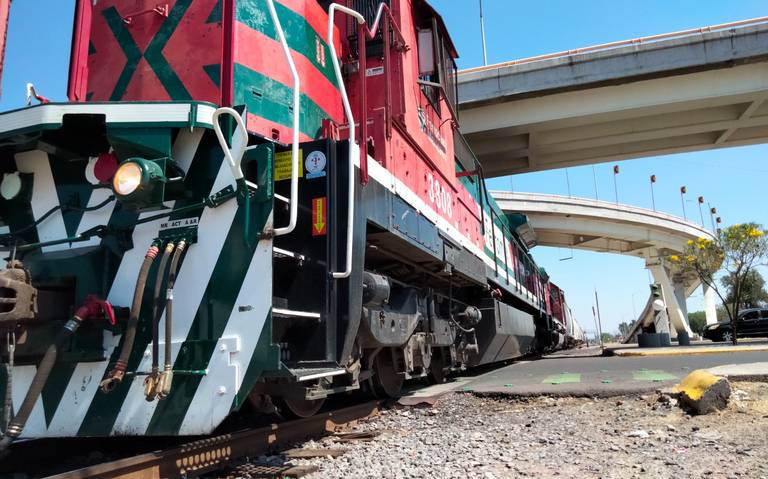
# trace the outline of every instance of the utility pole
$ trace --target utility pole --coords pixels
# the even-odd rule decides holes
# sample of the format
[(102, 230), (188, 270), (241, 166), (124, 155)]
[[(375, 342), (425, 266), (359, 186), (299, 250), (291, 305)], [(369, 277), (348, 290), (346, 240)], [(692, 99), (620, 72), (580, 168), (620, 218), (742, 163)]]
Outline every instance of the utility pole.
[(604, 347), (602, 336), (601, 318), (599, 304), (597, 289), (595, 287), (595, 301), (597, 312), (597, 320), (598, 334), (600, 339), (601, 351)]
[(571, 192), (570, 185), (568, 168), (565, 168), (565, 172), (566, 178), (567, 188), (568, 196), (570, 199), (571, 195)]
[(595, 199), (598, 200), (598, 190), (596, 176), (595, 167), (593, 164), (592, 166), (593, 180), (595, 195)]
[(698, 200), (698, 205), (700, 213), (700, 216), (702, 228), (705, 228), (704, 220), (703, 217), (702, 206), (704, 202), (704, 197), (699, 195)]
[(480, 14), (480, 26), (482, 43), (483, 63), (484, 66), (487, 66), (488, 62), (487, 63), (487, 58), (486, 41), (484, 24), (483, 5), (483, 0), (479, 0)]
[(619, 165), (614, 165), (613, 169), (614, 177), (615, 200), (617, 207), (619, 203), (618, 200), (617, 180), (617, 176), (619, 173)]
[(712, 207), (710, 203), (708, 203), (708, 205), (710, 213), (711, 224), (713, 233), (715, 232), (715, 216), (717, 213), (716, 207)]
[(655, 205), (654, 186), (654, 185), (656, 181), (656, 176), (657, 175), (654, 174), (650, 175), (650, 184), (652, 203), (653, 211), (656, 211)]
[(687, 220), (686, 212), (685, 209), (685, 202), (684, 195), (685, 195), (687, 191), (686, 186), (681, 186), (680, 191), (682, 208), (684, 219)]

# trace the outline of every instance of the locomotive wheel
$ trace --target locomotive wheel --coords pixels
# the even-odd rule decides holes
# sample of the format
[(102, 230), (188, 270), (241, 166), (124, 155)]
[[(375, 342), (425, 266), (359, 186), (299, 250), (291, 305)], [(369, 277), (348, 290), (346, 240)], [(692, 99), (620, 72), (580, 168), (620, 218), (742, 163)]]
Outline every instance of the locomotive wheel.
[(427, 379), (432, 384), (441, 384), (445, 382), (446, 377), (444, 352), (442, 348), (435, 348), (432, 350), (432, 354)]
[(295, 419), (306, 418), (315, 415), (322, 407), (325, 401), (325, 398), (311, 400), (294, 398), (292, 397), (272, 397), (272, 401), (283, 417), (290, 419)]
[(400, 392), (404, 382), (404, 376), (398, 373), (394, 363), (393, 356), (390, 350), (383, 350), (375, 356), (373, 366), (374, 374), (370, 380), (370, 388), (374, 395), (379, 398), (396, 398), (400, 396)]

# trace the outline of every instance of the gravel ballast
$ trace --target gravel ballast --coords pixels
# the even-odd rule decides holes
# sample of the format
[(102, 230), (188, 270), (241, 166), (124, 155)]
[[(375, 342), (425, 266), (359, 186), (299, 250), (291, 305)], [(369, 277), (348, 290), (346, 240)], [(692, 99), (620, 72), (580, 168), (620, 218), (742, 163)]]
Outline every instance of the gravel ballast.
[(568, 477), (591, 478), (768, 478), (768, 383), (734, 383), (734, 392), (727, 410), (694, 417), (686, 413), (669, 396), (658, 394), (605, 399), (540, 397), (526, 399), (477, 397), (469, 393), (456, 393), (443, 396), (434, 407), (395, 408), (383, 411), (381, 415), (356, 426), (359, 431), (375, 430), (381, 433), (371, 441), (338, 443), (331, 436), (299, 445), (310, 449), (343, 447), (349, 451), (338, 457), (292, 460), (293, 464), (318, 466), (319, 470), (306, 478), (463, 478)]

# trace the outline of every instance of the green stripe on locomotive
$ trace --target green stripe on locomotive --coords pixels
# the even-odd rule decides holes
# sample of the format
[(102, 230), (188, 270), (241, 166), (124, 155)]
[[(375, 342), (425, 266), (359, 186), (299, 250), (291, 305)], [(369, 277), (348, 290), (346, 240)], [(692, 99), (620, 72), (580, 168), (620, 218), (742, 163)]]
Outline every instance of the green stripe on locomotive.
[[(177, 0), (166, 18), (158, 15), (143, 15), (124, 21), (136, 9), (120, 0), (103, 0), (93, 6), (92, 25), (76, 33), (89, 37), (87, 90), (84, 95), (90, 101), (205, 101), (219, 104), (232, 102), (236, 105), (248, 105), (250, 119), (249, 132), (273, 139), (278, 134), (278, 141), (289, 142), (292, 125), (292, 81), (287, 61), (278, 40), (277, 31), (264, 0), (234, 0), (232, 12), (222, 12), (224, 2), (216, 0)], [(275, 0), (275, 7), (299, 73), (301, 82), (301, 133), (304, 138), (316, 138), (325, 118), (342, 121), (341, 99), (324, 30), (317, 30), (318, 26), (327, 22), (327, 13), (315, 2), (296, 2)], [(222, 52), (227, 50), (232, 61), (232, 76), (222, 74)], [(234, 19), (232, 41), (224, 37), (224, 22), (230, 14)]]

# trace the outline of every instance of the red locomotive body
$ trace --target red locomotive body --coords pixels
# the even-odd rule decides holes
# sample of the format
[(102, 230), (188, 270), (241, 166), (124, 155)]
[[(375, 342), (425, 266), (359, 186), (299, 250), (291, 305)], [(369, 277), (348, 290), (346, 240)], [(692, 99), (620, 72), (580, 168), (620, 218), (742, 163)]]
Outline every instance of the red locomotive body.
[[(576, 329), (561, 291), (538, 269), (521, 237), (526, 218), (503, 213), (485, 188), (482, 168), (458, 130), (455, 50), (440, 15), (424, 0), (170, 0), (78, 0), (67, 103), (48, 103), (0, 115), (0, 164), (4, 184), (0, 207), (0, 246), (13, 250), (0, 297), (15, 308), (0, 312), (0, 331), (31, 339), (18, 349), (0, 346), (4, 359), (20, 358), (14, 384), (30, 384), (1, 448), (16, 437), (208, 434), (248, 400), (257, 407), (273, 404), (289, 415), (308, 416), (318, 411), (327, 395), (363, 388), (378, 396), (397, 396), (405, 379), (424, 377), (441, 382), (448, 372), (557, 348)], [(56, 410), (34, 407), (41, 397)], [(69, 322), (61, 313), (77, 312)]]

